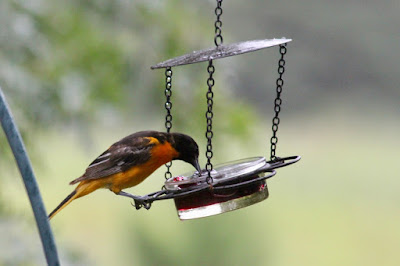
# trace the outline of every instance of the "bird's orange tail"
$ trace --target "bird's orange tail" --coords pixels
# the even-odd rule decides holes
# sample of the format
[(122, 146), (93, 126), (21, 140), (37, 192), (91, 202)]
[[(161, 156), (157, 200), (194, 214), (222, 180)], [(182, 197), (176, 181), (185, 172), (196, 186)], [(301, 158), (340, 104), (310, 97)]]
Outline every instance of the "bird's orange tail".
[(76, 198), (77, 198), (78, 194), (77, 195), (77, 190), (75, 190), (65, 198), (49, 215), (48, 217), (49, 221), (51, 219), (59, 212)]
[(49, 214), (48, 218), (49, 220), (53, 217), (65, 207), (74, 200), (81, 197), (86, 195), (100, 188), (104, 187), (104, 180), (99, 181), (95, 180), (94, 181), (90, 180), (84, 180), (78, 185), (74, 191), (70, 194)]

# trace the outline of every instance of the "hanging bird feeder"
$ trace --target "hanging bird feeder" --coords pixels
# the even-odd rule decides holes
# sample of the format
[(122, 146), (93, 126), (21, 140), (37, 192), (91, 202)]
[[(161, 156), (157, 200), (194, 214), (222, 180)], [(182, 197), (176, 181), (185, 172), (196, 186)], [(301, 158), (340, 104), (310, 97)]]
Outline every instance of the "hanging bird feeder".
[[(277, 135), (278, 127), (280, 122), (279, 115), (281, 108), (281, 95), (284, 83), (283, 76), (285, 69), (285, 55), (287, 50), (286, 44), (292, 40), (284, 38), (247, 41), (225, 45), (223, 43), (221, 14), (222, 16), (222, 0), (217, 0), (214, 42), (214, 48), (197, 51), (161, 62), (151, 67), (151, 69), (165, 68), (166, 87), (165, 92), (166, 99), (165, 106), (167, 111), (165, 125), (168, 133), (172, 127), (171, 103), (172, 89), (172, 67), (198, 63), (208, 61), (207, 69), (209, 76), (207, 80), (208, 89), (206, 94), (207, 104), (206, 119), (207, 123), (206, 130), (207, 145), (206, 152), (207, 162), (205, 168), (201, 173), (195, 172), (173, 177), (170, 171), (171, 163), (166, 164), (167, 168), (165, 175), (166, 181), (163, 190), (135, 198), (135, 206), (138, 210), (143, 207), (149, 209), (152, 203), (157, 200), (174, 199), (180, 220), (199, 218), (218, 214), (249, 206), (266, 199), (269, 195), (266, 180), (276, 174), (276, 169), (292, 164), (300, 160), (300, 156), (291, 156), (282, 158), (276, 156), (276, 149), (278, 140)], [(272, 130), (270, 160), (268, 161), (263, 157), (249, 158), (230, 162), (214, 167), (211, 161), (213, 156), (212, 139), (214, 134), (212, 129), (213, 109), (213, 87), (215, 83), (213, 75), (215, 71), (214, 60), (256, 51), (274, 46), (279, 46), (280, 57), (278, 68), (278, 77), (276, 83), (276, 93)]]

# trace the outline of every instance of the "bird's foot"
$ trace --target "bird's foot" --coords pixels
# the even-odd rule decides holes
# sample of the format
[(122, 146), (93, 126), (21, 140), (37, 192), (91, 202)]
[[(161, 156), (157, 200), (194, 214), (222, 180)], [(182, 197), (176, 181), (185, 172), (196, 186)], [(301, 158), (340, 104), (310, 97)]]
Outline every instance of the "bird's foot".
[(147, 201), (149, 200), (147, 198), (143, 197), (143, 199), (136, 199), (134, 200), (134, 204), (131, 203), (131, 205), (135, 207), (138, 210), (142, 208), (143, 207), (147, 210), (149, 210), (151, 206), (151, 203)]
[(119, 192), (115, 194), (127, 197), (128, 197), (134, 200), (134, 204), (131, 204), (138, 210), (142, 208), (143, 207), (147, 210), (149, 210), (151, 206), (151, 201), (150, 203), (147, 196), (141, 197), (143, 196), (139, 196), (133, 195), (132, 194), (122, 191)]

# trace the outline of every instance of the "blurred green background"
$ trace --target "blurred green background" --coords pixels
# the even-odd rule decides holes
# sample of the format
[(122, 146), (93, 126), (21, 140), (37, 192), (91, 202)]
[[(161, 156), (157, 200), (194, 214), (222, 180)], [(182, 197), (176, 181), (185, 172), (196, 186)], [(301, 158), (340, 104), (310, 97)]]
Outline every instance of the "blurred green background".
[[(328, 1), (256, 0), (250, 1), (223, 1), (223, 34), (225, 43), (285, 36), (294, 40), (288, 48), (278, 149), (279, 156), (302, 155), (300, 163), (280, 170), (268, 183), (271, 198), (254, 206), (219, 216), (184, 222), (179, 221), (172, 201), (157, 202), (150, 211), (135, 211), (128, 200), (103, 189), (74, 202), (51, 221), (63, 265), (400, 265), (400, 259), (400, 168), (399, 163), (400, 99), (399, 0), (376, 1), (366, 0)], [(215, 1), (149, 0), (90, 1), (2, 0), (0, 4), (0, 84), (9, 102), (27, 145), (46, 207), (49, 212), (73, 189), (67, 183), (81, 175), (88, 164), (113, 142), (130, 133), (145, 129), (164, 130), (164, 74), (162, 70), (150, 71), (149, 66), (172, 57), (212, 46)], [(254, 53), (216, 61), (214, 164), (259, 155), (268, 156), (279, 50), (272, 48)], [(0, 132), (0, 265), (44, 265), (44, 257), (28, 201), (4, 135)], [(173, 130), (191, 134), (201, 146), (201, 164), (205, 164), (206, 63), (173, 69)], [(163, 167), (139, 187), (128, 190), (136, 195), (160, 189), (164, 179)], [(175, 162), (171, 171), (176, 175), (192, 169), (183, 163)]]

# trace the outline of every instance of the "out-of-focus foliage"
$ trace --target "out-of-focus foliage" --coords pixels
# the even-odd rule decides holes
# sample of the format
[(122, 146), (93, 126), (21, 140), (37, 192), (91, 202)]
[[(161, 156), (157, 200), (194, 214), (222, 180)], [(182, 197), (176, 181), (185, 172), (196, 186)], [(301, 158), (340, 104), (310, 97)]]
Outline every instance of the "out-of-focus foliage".
[[(0, 55), (1, 60), (0, 81), (14, 107), (25, 106), (29, 108), (18, 108), (17, 112), (23, 112), (17, 117), (22, 120), (21, 124), (29, 127), (54, 125), (72, 121), (82, 126), (102, 118), (104, 114), (111, 113), (115, 116), (125, 115), (137, 111), (161, 110), (163, 98), (162, 89), (162, 73), (151, 72), (148, 67), (162, 57), (168, 58), (192, 46), (198, 39), (184, 36), (192, 30), (177, 22), (198, 16), (175, 1), (165, 4), (158, 4), (146, 1), (35, 1), (2, 1), (0, 10), (1, 14)], [(201, 24), (195, 24), (198, 33), (202, 31)]]
[[(164, 112), (164, 74), (162, 70), (150, 71), (149, 66), (162, 60), (185, 53), (193, 49), (200, 49), (212, 44), (213, 31), (207, 18), (212, 18), (212, 13), (208, 16), (202, 16), (183, 1), (156, 2), (152, 1), (63, 1), (57, 2), (45, 0), (21, 1), (14, 0), (0, 2), (0, 83), (11, 105), (25, 139), (32, 143), (30, 137), (35, 130), (51, 126), (74, 127), (84, 133), (94, 124), (120, 126), (126, 122), (139, 125), (157, 118), (162, 129)], [(204, 127), (199, 125), (204, 122), (206, 65), (189, 67), (187, 71), (181, 68), (174, 69), (173, 90), (173, 100), (174, 130), (179, 130), (191, 123), (202, 132)], [(241, 111), (234, 108), (229, 108), (221, 115), (225, 117), (236, 117), (227, 124), (236, 129), (241, 122), (246, 120)], [(220, 98), (229, 97), (225, 91), (215, 93)], [(241, 135), (235, 130), (228, 130), (232, 134)]]

